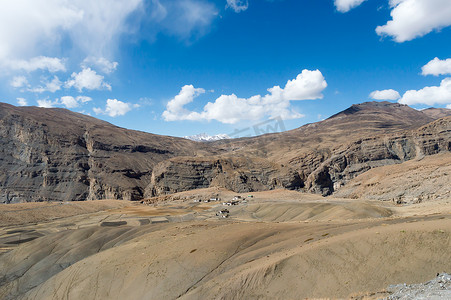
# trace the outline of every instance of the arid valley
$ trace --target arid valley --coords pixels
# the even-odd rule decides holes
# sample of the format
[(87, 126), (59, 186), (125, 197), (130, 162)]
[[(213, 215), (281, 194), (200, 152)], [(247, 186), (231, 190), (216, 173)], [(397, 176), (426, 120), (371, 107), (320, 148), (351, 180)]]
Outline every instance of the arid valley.
[(222, 203), (194, 203), (192, 199), (206, 199), (213, 193), (223, 198), (232, 198), (235, 193), (222, 190), (204, 190), (173, 196), (180, 199), (165, 203), (148, 205), (131, 202), (105, 200), (53, 205), (45, 204), (25, 209), (26, 205), (10, 205), (0, 213), (3, 226), (0, 232), (0, 245), (3, 253), (0, 258), (2, 284), (0, 294), (2, 299), (202, 299), (281, 299), (326, 298), (378, 299), (391, 295), (385, 290), (391, 284), (424, 282), (451, 268), (451, 198), (406, 207), (382, 202), (327, 198), (279, 190), (255, 193), (247, 202), (228, 208), (230, 215), (227, 219), (215, 216), (216, 212), (223, 209)]
[[(13, 170), (3, 184), (2, 199), (10, 204), (0, 205), (0, 299), (293, 299), (334, 298), (377, 299), (391, 296), (390, 285), (427, 282), (438, 274), (451, 271), (451, 132), (449, 111), (433, 109), (423, 112), (402, 105), (372, 102), (357, 105), (326, 120), (291, 131), (250, 138), (203, 143), (130, 131), (88, 117), (62, 110), (35, 108), (20, 109), (8, 106), (2, 110), (3, 170)], [(71, 135), (60, 135), (53, 122), (72, 122)], [(74, 195), (87, 201), (68, 201)], [(8, 152), (8, 143), (20, 152)], [(361, 138), (371, 131), (372, 137)], [(117, 138), (105, 140), (109, 134)]]
[(307, 299), (400, 300), (451, 300), (451, 0), (4, 0), (0, 2), (0, 300), (294, 300)]

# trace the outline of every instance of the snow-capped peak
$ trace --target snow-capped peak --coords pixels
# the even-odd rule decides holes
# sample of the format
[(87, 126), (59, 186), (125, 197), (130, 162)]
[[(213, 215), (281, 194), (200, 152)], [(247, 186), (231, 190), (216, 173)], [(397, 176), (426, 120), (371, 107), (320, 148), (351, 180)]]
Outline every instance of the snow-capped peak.
[(205, 133), (203, 133), (199, 134), (190, 136), (184, 136), (185, 139), (187, 139), (199, 142), (207, 142), (220, 140), (225, 139), (230, 139), (230, 137), (226, 134), (219, 134), (212, 136), (209, 135)]

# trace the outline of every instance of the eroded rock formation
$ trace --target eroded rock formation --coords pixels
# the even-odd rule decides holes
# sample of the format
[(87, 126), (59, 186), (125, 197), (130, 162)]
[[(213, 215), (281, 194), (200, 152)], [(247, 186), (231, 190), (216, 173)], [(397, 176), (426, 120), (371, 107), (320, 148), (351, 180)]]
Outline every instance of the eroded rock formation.
[[(16, 107), (6, 104), (0, 104), (0, 202), (49, 201), (63, 201), (101, 199), (119, 199), (134, 200), (194, 189), (215, 186), (222, 187), (238, 192), (248, 192), (282, 188), (306, 191), (328, 195), (338, 190), (350, 180), (372, 168), (399, 163), (429, 155), (451, 151), (451, 117), (446, 117), (447, 110), (429, 110), (424, 113), (403, 105), (384, 102), (372, 102), (356, 105), (321, 122), (306, 125), (292, 131), (249, 138), (203, 143), (123, 129), (91, 117), (61, 109), (48, 109), (32, 107)], [(434, 116), (443, 118), (434, 121)]]

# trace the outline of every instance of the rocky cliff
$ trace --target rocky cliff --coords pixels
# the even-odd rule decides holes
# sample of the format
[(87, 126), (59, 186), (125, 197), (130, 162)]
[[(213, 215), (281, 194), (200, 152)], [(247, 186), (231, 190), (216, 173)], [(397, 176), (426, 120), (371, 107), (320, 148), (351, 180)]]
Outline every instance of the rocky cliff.
[(184, 139), (161, 136), (120, 128), (94, 118), (62, 109), (48, 109), (32, 107), (19, 108), (6, 104), (0, 104), (0, 202), (49, 201), (62, 201), (100, 199), (122, 199), (133, 200), (142, 199), (145, 187), (149, 184), (153, 167), (160, 162), (179, 155), (201, 155), (205, 146)]
[(334, 192), (358, 175), (378, 166), (395, 164), (433, 154), (451, 151), (450, 116), (434, 121), (434, 116), (440, 117), (447, 114), (446, 110), (429, 110), (425, 113), (403, 105), (384, 102), (371, 102), (353, 106), (321, 122), (306, 125), (291, 131), (251, 138), (202, 143), (176, 138), (123, 129), (91, 117), (61, 109), (48, 109), (32, 107), (16, 107), (0, 103), (0, 202), (49, 201), (62, 201), (100, 199), (118, 199), (137, 200), (148, 197), (213, 186), (223, 187), (238, 192), (247, 192), (281, 188), (300, 190), (327, 195)]
[[(352, 179), (357, 176), (373, 168), (388, 165), (397, 164), (414, 159), (420, 159), (426, 156), (441, 153), (449, 153), (451, 150), (451, 116), (438, 120), (422, 127), (416, 130), (408, 131), (402, 134), (394, 135), (384, 135), (375, 137), (359, 139), (332, 152), (326, 160), (316, 167), (316, 169), (307, 176), (305, 184), (307, 190), (313, 192), (328, 195), (339, 189)], [(299, 165), (301, 171), (305, 168), (310, 169), (310, 165)]]
[(226, 156), (197, 158), (185, 157), (178, 157), (162, 162), (155, 167), (152, 176), (150, 184), (146, 190), (146, 197), (158, 196), (164, 194), (179, 192), (199, 188), (206, 188), (212, 186), (221, 187), (238, 192), (243, 192), (260, 191), (278, 188), (295, 189), (299, 189), (303, 187), (303, 183), (296, 171), (270, 162), (264, 159), (254, 158), (230, 157)]
[(259, 191), (278, 188), (284, 188), (329, 195), (338, 190), (353, 178), (373, 168), (386, 165), (398, 164), (408, 160), (438, 153), (451, 151), (450, 116), (436, 121), (430, 116), (407, 106), (385, 102), (372, 102), (353, 106), (346, 110), (333, 116), (327, 120), (284, 133), (268, 135), (254, 138), (219, 142), (215, 145), (224, 151), (223, 155), (212, 157), (204, 157), (200, 160), (191, 158), (179, 157), (162, 162), (155, 169), (150, 183), (144, 196), (149, 197), (201, 187), (219, 186), (239, 192)]

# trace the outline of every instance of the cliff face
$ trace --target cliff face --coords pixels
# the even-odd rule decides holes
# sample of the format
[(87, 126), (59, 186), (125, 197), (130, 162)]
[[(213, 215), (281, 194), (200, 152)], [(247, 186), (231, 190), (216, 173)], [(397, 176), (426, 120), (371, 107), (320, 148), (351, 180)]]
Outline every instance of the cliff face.
[[(426, 114), (402, 105), (376, 102), (356, 105), (324, 121), (307, 125), (291, 131), (245, 139), (221, 141), (207, 144), (176, 138), (123, 129), (91, 117), (60, 109), (47, 109), (32, 107), (18, 108), (5, 104), (0, 105), (0, 202), (49, 201), (63, 201), (97, 199), (116, 199), (137, 200), (148, 197), (206, 187), (219, 186), (238, 192), (249, 192), (280, 188), (300, 190), (328, 195), (337, 191), (356, 176), (376, 167), (395, 164), (433, 154), (451, 152), (451, 116), (434, 121), (430, 112)], [(440, 116), (447, 112), (440, 111)]]
[(221, 157), (187, 158), (179, 157), (162, 162), (155, 167), (152, 176), (150, 184), (146, 190), (146, 197), (158, 196), (164, 194), (179, 192), (197, 188), (206, 188), (212, 186), (217, 186), (238, 192), (245, 192), (260, 191), (277, 188), (298, 189), (302, 188), (303, 184), (297, 172), (289, 168), (274, 164), (264, 159), (252, 158), (234, 158), (225, 156)]
[[(398, 135), (385, 135), (371, 138), (361, 139), (342, 147), (334, 152), (312, 172), (308, 175), (305, 183), (306, 189), (312, 192), (328, 195), (338, 190), (349, 181), (359, 175), (373, 168), (388, 165), (397, 164), (414, 159), (420, 159), (426, 156), (441, 153), (451, 152), (451, 117), (447, 117), (431, 123), (416, 130), (411, 131)], [(310, 169), (310, 165), (298, 165), (301, 170), (305, 168)]]
[(281, 188), (301, 190), (326, 195), (332, 194), (358, 175), (376, 167), (397, 164), (410, 160), (439, 153), (451, 152), (451, 116), (434, 122), (418, 129), (405, 132), (401, 134), (381, 135), (370, 138), (360, 139), (327, 151), (312, 151), (301, 156), (293, 157), (289, 163), (281, 163), (249, 156), (245, 158), (231, 158), (221, 157), (196, 159), (179, 157), (165, 161), (155, 167), (150, 184), (146, 190), (146, 197), (182, 191), (202, 187), (219, 186), (239, 192), (247, 192)]
[(49, 201), (62, 201), (100, 199), (120, 199), (133, 200), (142, 199), (145, 187), (149, 184), (153, 167), (159, 162), (178, 155), (195, 155), (202, 152), (206, 146), (183, 139), (160, 136), (120, 128), (94, 118), (60, 109), (45, 109), (32, 107), (18, 108), (5, 104), (0, 104), (0, 202)]

